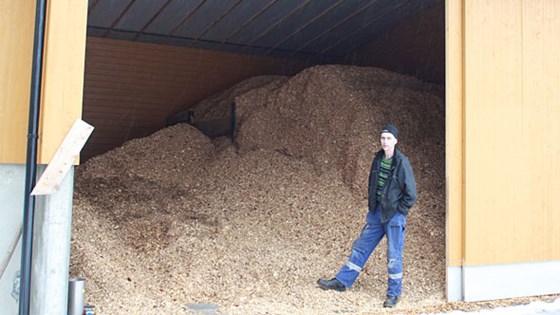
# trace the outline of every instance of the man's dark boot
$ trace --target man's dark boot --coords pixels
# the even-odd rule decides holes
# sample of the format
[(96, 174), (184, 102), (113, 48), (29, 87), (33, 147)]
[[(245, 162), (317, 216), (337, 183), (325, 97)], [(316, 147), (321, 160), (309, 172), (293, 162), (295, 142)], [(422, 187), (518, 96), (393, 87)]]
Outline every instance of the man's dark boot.
[(339, 291), (341, 292), (346, 290), (346, 288), (338, 279), (334, 278), (330, 280), (319, 279), (317, 282), (320, 287), (325, 290), (334, 290)]
[(394, 308), (399, 301), (399, 296), (395, 296), (387, 295), (386, 299), (383, 305), (383, 307), (388, 308)]

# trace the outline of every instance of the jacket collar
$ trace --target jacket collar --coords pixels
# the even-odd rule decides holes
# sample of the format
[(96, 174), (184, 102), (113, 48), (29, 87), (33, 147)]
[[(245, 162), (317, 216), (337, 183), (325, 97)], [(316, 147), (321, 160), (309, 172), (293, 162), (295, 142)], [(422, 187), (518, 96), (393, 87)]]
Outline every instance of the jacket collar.
[[(395, 162), (400, 160), (401, 158), (401, 153), (397, 146), (395, 146), (393, 158), (395, 158)], [(384, 155), (384, 150), (382, 149), (378, 151), (376, 155), (376, 158), (382, 159)], [(392, 164), (395, 165), (395, 163)]]

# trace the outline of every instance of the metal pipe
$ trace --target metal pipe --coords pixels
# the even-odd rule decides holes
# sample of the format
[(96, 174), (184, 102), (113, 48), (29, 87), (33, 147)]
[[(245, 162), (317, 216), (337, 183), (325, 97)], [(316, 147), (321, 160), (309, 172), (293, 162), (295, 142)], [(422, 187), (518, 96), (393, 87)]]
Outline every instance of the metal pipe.
[(85, 284), (85, 280), (81, 278), (73, 278), (69, 280), (68, 305), (67, 315), (82, 315), (84, 311), (84, 300)]
[(25, 186), (22, 244), (21, 271), (19, 305), (19, 315), (29, 315), (31, 284), (31, 270), (33, 243), (33, 229), (35, 206), (35, 197), (30, 194), (36, 182), (37, 164), (37, 151), (39, 116), (42, 76), (45, 31), (46, 9), (46, 0), (36, 0), (36, 8), (34, 38), (30, 95), (30, 102), (28, 132)]

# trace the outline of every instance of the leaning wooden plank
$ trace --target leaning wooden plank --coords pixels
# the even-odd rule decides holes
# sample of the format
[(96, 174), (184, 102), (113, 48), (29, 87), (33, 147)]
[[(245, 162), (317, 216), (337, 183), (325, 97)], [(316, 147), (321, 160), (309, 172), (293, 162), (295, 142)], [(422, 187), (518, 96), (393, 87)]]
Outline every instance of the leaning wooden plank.
[(57, 190), (60, 184), (68, 172), (74, 161), (78, 156), (85, 143), (93, 131), (94, 127), (79, 119), (78, 119), (73, 125), (66, 137), (37, 183), (31, 194), (34, 195), (48, 195)]

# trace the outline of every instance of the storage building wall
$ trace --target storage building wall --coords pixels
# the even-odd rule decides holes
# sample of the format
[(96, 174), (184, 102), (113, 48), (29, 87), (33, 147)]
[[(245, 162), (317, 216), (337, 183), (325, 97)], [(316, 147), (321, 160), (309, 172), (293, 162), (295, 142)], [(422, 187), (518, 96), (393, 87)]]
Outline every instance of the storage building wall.
[(18, 2), (7, 0), (0, 0), (0, 37), (3, 43), (0, 47), (0, 199), (2, 218), (0, 222), (0, 263), (2, 261), (0, 281), (0, 309), (12, 314), (16, 314), (18, 310), (18, 302), (11, 296), (19, 268), (21, 248), (18, 241), (21, 230), (22, 214), (24, 194), (24, 181), (25, 169), (22, 164), (25, 160), (27, 117), (29, 105), (29, 94), (33, 38), (34, 1), (24, 1)]
[[(448, 295), (454, 299), (479, 300), (560, 292), (560, 202), (555, 196), (560, 189), (560, 140), (560, 105), (560, 2), (556, 0), (533, 0), (459, 1), (447, 0), (446, 5), (446, 108), (448, 210), (447, 221)], [(86, 155), (100, 152), (136, 136), (146, 135), (162, 127), (166, 116), (248, 77), (259, 74), (293, 73), (304, 67), (299, 62), (204, 51), (168, 46), (89, 38), (88, 42), (84, 104), (84, 119), (99, 127), (86, 147)], [(86, 2), (62, 0), (49, 3), (40, 138), (39, 163), (46, 164), (81, 111), (86, 27)], [(6, 177), (20, 174), (25, 155), (35, 0), (18, 1), (0, 0), (0, 33), (3, 40), (0, 51), (0, 169)], [(17, 189), (1, 189), (3, 227), (16, 225), (21, 213), (11, 214), (5, 209), (21, 209)], [(3, 250), (15, 231), (2, 228), (0, 238)], [(9, 281), (2, 277), (0, 287), (7, 290)], [(20, 188), (17, 177), (9, 186)]]
[(306, 64), (302, 61), (245, 55), (231, 53), (174, 46), (109, 39), (88, 36), (86, 58), (86, 74), (84, 96), (84, 120), (97, 128), (82, 151), (82, 158), (86, 159), (114, 148), (131, 139), (149, 135), (165, 126), (165, 119), (170, 115), (184, 110), (209, 96), (252, 76), (270, 74), (293, 74), (304, 68)]
[[(560, 166), (556, 161), (560, 160), (560, 105), (560, 2), (553, 0), (534, 0), (504, 1), (464, 1), (462, 5), (448, 0), (448, 25), (450, 33), (448, 47), (448, 116), (447, 123), (448, 145), (449, 224), (447, 233), (450, 274), (458, 273), (456, 267), (461, 263), (463, 298), (468, 301), (553, 293), (560, 292), (560, 202), (555, 196), (560, 189)], [(456, 173), (462, 179), (462, 186), (457, 186)], [(450, 287), (458, 288), (462, 284), (450, 282)], [(462, 42), (457, 41), (455, 35), (462, 37)], [(460, 58), (463, 67), (457, 65)]]
[(34, 1), (22, 1), (18, 3), (7, 0), (1, 0), (2, 9), (0, 13), (0, 37), (3, 43), (0, 47), (0, 163), (21, 163), (25, 161), (25, 151), (27, 122), (29, 103), (29, 91), (31, 79), (31, 65), (33, 46), (34, 16)]
[[(0, 307), (2, 314), (16, 314), (18, 307), (17, 295), (13, 294), (18, 284), (18, 274), (21, 258), (21, 234), (23, 217), (24, 191), (24, 183), (29, 110), (36, 0), (0, 0), (0, 37), (2, 41), (0, 48), (0, 212), (2, 216), (0, 223), (0, 260), (1, 264), (0, 293)], [(49, 163), (74, 122), (81, 116), (87, 11), (87, 2), (70, 0), (47, 1), (47, 10), (43, 64), (43, 79), (40, 115), (37, 162), (44, 165)], [(51, 276), (57, 273), (62, 274), (63, 283), (55, 283), (61, 291), (65, 290), (68, 266), (57, 265), (48, 272), (32, 271), (35, 286), (40, 288), (42, 283), (54, 283)], [(42, 214), (52, 215), (54, 209), (47, 209), (41, 205), (47, 197), (38, 197), (38, 201), (35, 239), (40, 239), (47, 233), (41, 234)], [(59, 189), (58, 195), (72, 200), (72, 180), (65, 180)], [(65, 307), (65, 295), (49, 296), (49, 312), (57, 312), (53, 304), (58, 302), (57, 307)], [(34, 250), (34, 263), (42, 260), (40, 255), (35, 255), (42, 250), (38, 245)], [(55, 225), (63, 228), (63, 222), (70, 222), (67, 216), (63, 221), (58, 218)], [(64, 259), (63, 248), (56, 252), (51, 253)], [(35, 296), (34, 305), (45, 301)], [(54, 213), (60, 210), (69, 210), (58, 206)], [(52, 314), (39, 310), (40, 314)], [(37, 309), (32, 306), (32, 312)], [(45, 293), (52, 294), (52, 290)]]
[[(85, 35), (87, 6), (81, 2), (69, 1), (56, 1), (49, 4), (47, 8), (46, 37), (45, 41), (43, 79), (39, 139), (38, 163), (48, 164), (75, 120), (81, 116), (82, 101)], [(15, 2), (7, 0), (0, 0), (2, 7), (0, 22), (0, 32), (3, 43), (0, 48), (0, 163), (25, 163), (30, 92), (32, 54), (33, 50), (35, 1), (29, 0)]]

